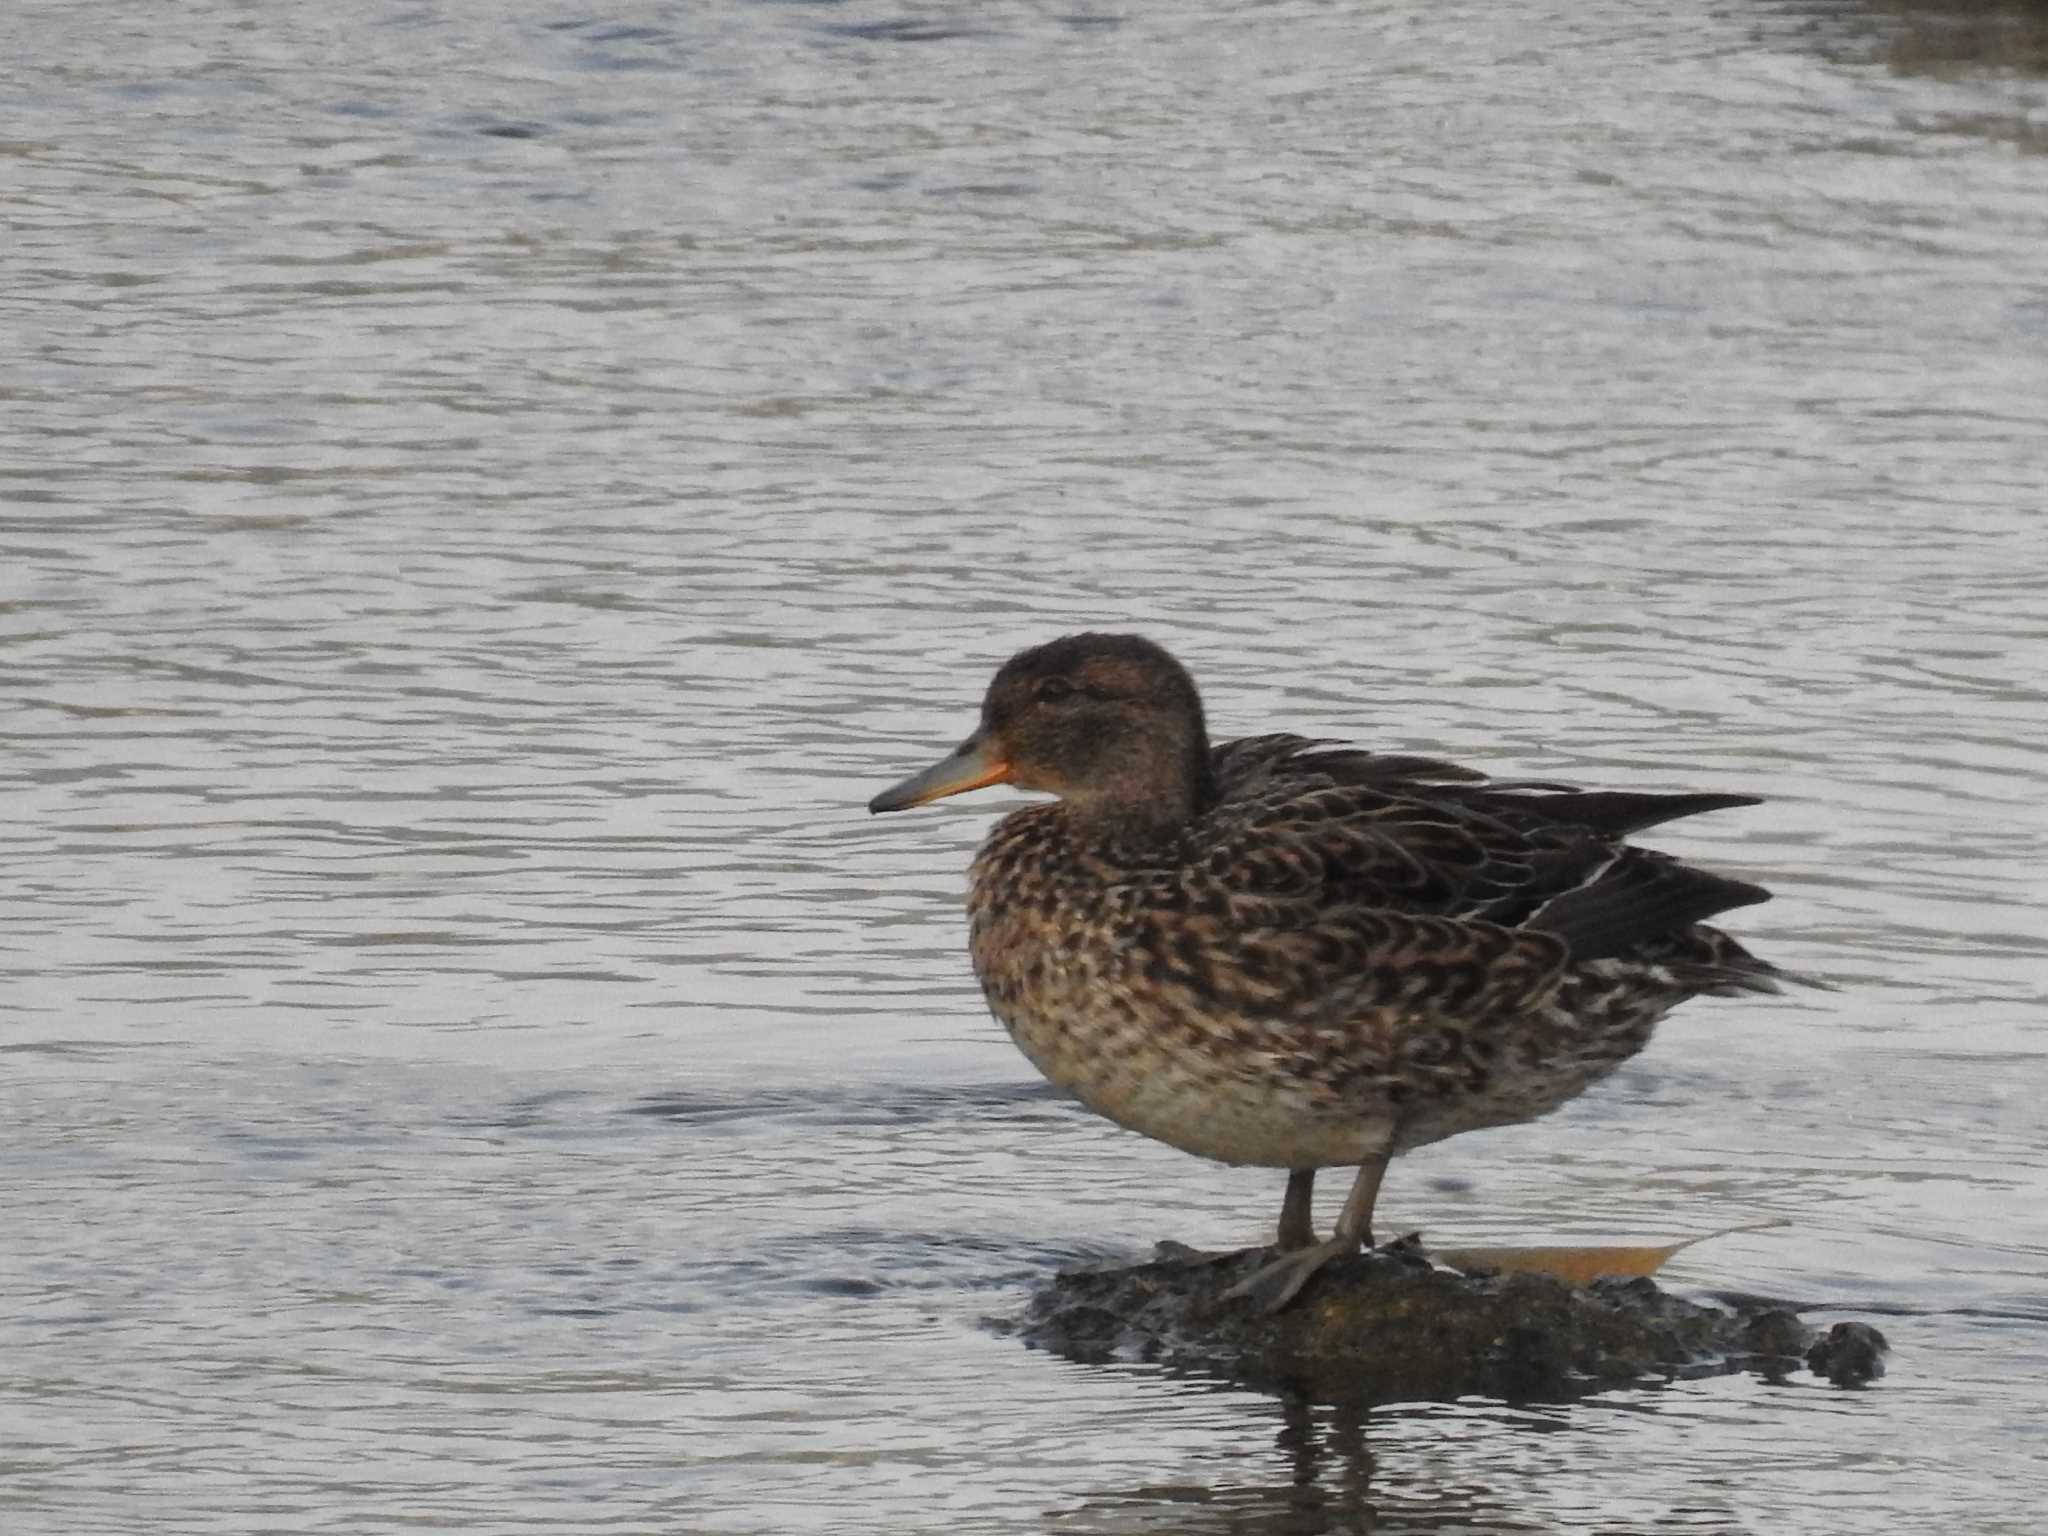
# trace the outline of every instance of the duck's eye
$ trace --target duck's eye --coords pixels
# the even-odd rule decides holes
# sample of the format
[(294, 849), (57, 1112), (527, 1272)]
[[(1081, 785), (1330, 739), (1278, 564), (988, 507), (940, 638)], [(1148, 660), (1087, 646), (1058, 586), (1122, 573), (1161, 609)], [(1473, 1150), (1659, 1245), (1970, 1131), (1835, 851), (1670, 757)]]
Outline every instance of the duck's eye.
[(1075, 686), (1066, 679), (1059, 677), (1049, 677), (1040, 682), (1036, 691), (1040, 702), (1057, 703), (1072, 697), (1076, 691)]

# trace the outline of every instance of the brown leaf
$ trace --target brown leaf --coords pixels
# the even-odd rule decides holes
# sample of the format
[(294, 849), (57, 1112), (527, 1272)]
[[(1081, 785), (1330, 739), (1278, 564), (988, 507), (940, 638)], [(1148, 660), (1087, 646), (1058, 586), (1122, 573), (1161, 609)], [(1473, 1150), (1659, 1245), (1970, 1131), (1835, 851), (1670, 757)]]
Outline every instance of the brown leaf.
[(1494, 1272), (1548, 1274), (1580, 1286), (1602, 1277), (1636, 1277), (1653, 1275), (1677, 1252), (1713, 1238), (1788, 1225), (1783, 1219), (1737, 1226), (1663, 1245), (1558, 1247), (1482, 1247), (1432, 1252), (1432, 1258), (1455, 1269)]

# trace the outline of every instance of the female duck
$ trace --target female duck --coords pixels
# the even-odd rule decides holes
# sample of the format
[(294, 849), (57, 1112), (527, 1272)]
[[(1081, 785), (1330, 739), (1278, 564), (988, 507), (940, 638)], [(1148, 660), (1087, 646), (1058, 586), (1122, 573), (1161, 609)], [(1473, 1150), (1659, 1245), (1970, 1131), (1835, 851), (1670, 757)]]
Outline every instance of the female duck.
[[(1553, 785), (1490, 785), (1472, 771), (1425, 759), (1326, 749), (1295, 735), (1255, 736), (1210, 746), (1194, 682), (1164, 649), (1135, 635), (1078, 634), (1020, 653), (1001, 668), (986, 694), (977, 731), (950, 756), (874, 798), (871, 811), (892, 811), (999, 782), (1058, 796), (1003, 818), (972, 865), (969, 903), (971, 959), (993, 1012), (1043, 1075), (1117, 1123), (1205, 1158), (1289, 1169), (1275, 1261), (1241, 1288), (1272, 1310), (1285, 1306), (1328, 1260), (1370, 1244), (1374, 1201), (1391, 1156), (1460, 1132), (1533, 1119), (1568, 1101), (1642, 1048), (1661, 1015), (1693, 995), (1773, 991), (1780, 972), (1701, 920), (1769, 893), (1624, 844), (1629, 833), (1678, 816), (1755, 802), (1747, 796), (1576, 791)], [(1317, 1243), (1309, 1219), (1314, 1170), (1335, 1165), (1360, 1169), (1330, 1241)]]

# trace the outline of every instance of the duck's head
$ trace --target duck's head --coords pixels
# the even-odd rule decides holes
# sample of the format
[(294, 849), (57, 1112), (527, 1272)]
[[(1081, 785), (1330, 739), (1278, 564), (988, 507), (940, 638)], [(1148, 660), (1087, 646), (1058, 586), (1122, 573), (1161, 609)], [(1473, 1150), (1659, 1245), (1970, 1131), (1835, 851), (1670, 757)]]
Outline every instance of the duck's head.
[(1187, 821), (1213, 798), (1208, 742), (1200, 697), (1187, 671), (1161, 647), (1138, 636), (1088, 633), (1070, 636), (1018, 653), (999, 670), (986, 693), (977, 730), (951, 754), (872, 799), (871, 812), (896, 811), (987, 785), (1004, 784), (1054, 793), (1083, 816), (1169, 825)]

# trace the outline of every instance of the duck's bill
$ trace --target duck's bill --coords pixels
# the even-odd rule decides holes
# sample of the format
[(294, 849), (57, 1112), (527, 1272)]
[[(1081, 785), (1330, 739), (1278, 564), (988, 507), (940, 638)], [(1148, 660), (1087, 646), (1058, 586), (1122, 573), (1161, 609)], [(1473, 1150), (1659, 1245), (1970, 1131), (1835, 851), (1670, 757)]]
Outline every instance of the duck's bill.
[(873, 797), (868, 808), (873, 814), (910, 808), (930, 801), (1010, 780), (1010, 765), (987, 746), (977, 734), (944, 759)]

